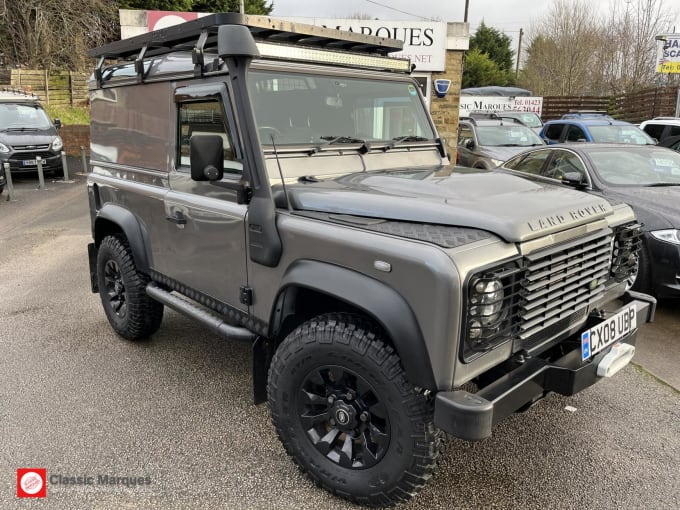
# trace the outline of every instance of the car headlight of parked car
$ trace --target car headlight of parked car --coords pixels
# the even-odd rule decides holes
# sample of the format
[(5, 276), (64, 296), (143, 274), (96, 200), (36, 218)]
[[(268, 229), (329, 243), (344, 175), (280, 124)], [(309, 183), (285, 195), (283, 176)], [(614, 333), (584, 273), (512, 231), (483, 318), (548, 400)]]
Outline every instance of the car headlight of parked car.
[(52, 145), (52, 150), (56, 151), (60, 151), (63, 147), (63, 140), (58, 136), (53, 140)]
[(0, 144), (0, 153), (9, 153), (10, 151), (9, 147), (1, 143)]
[(496, 159), (491, 158), (490, 161), (496, 167), (501, 165), (505, 162), (504, 161)]
[(650, 234), (656, 239), (674, 244), (680, 244), (680, 231), (676, 229), (668, 229), (664, 230), (651, 231)]

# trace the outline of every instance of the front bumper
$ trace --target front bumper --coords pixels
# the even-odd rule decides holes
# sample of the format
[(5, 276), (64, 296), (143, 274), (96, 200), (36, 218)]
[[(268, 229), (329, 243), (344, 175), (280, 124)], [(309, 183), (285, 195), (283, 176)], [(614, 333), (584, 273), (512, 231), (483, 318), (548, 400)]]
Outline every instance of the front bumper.
[(62, 167), (61, 154), (43, 153), (39, 153), (35, 154), (31, 153), (20, 153), (16, 152), (11, 154), (7, 157), (2, 159), (2, 163), (9, 162), (11, 172), (14, 174), (37, 172), (37, 164), (25, 165), (23, 161), (34, 161), (36, 156), (40, 156), (42, 159), (43, 172), (60, 171)]
[[(453, 436), (470, 441), (479, 440), (491, 436), (493, 426), (506, 417), (540, 399), (551, 391), (564, 395), (572, 395), (594, 384), (602, 378), (598, 374), (598, 366), (609, 361), (604, 359), (617, 344), (614, 344), (587, 361), (582, 361), (580, 347), (575, 348), (559, 359), (552, 362), (537, 357), (529, 359), (524, 363), (474, 394), (463, 390), (440, 392), (436, 395), (434, 419), (435, 425)], [(628, 291), (622, 299), (628, 306), (633, 304), (637, 311), (638, 323), (649, 322), (653, 320), (656, 305), (656, 301), (653, 297), (636, 292)], [(637, 334), (637, 328), (616, 343), (634, 345)], [(596, 317), (590, 317), (583, 329), (588, 329), (602, 320)], [(568, 339), (580, 343), (580, 334), (575, 338)]]
[(668, 297), (673, 298), (680, 297), (680, 246), (659, 240), (647, 233), (645, 239), (647, 251), (652, 262), (651, 267), (652, 286), (656, 295), (661, 298)]

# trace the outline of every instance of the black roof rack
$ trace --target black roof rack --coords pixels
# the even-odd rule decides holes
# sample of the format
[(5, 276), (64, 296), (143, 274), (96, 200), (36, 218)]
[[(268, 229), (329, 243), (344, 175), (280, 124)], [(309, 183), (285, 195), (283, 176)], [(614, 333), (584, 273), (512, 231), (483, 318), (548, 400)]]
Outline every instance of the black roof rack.
[(506, 120), (512, 123), (517, 124), (524, 125), (520, 120), (513, 116), (506, 115), (501, 112), (490, 112), (472, 111), (466, 116), (460, 117), (460, 120), (464, 120), (468, 121), (476, 126), (478, 120), (499, 120), (501, 121)]
[(218, 27), (222, 25), (246, 25), (256, 40), (277, 43), (289, 43), (319, 48), (341, 50), (372, 55), (386, 56), (391, 52), (403, 50), (402, 41), (297, 23), (264, 16), (243, 15), (238, 13), (215, 13), (198, 19), (115, 42), (90, 50), (87, 55), (99, 59), (95, 72), (98, 81), (101, 81), (101, 72), (106, 59), (125, 60), (135, 60), (140, 79), (143, 72), (142, 59), (178, 51), (191, 51), (199, 72), (203, 72), (203, 54), (205, 50), (216, 48)]

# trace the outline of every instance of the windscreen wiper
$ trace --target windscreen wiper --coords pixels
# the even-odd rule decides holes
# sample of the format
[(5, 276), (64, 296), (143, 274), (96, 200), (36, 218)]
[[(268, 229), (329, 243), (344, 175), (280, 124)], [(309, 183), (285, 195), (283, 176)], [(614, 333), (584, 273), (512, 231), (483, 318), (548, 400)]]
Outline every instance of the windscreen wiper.
[(39, 128), (21, 127), (16, 128), (11, 127), (6, 129), (5, 131), (37, 131), (38, 129)]
[(402, 136), (391, 139), (394, 141), (387, 146), (385, 150), (391, 149), (403, 143), (428, 141), (429, 139), (421, 136), (413, 135), (405, 135), (407, 136)]
[(332, 135), (326, 135), (318, 137), (322, 140), (326, 140), (322, 143), (317, 145), (313, 148), (311, 152), (314, 153), (321, 151), (325, 147), (335, 144), (353, 144), (357, 143), (362, 144), (361, 149), (365, 151), (368, 148), (365, 140), (349, 136), (342, 135), (338, 136)]
[(646, 185), (648, 187), (665, 187), (676, 186), (680, 186), (680, 182), (656, 182), (658, 183), (654, 183)]

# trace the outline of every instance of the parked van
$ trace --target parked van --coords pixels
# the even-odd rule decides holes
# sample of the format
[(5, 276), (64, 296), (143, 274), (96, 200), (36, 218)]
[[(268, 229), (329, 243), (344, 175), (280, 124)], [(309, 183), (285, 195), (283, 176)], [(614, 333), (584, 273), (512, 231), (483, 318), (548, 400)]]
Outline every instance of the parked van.
[(20, 91), (6, 90), (0, 92), (0, 161), (4, 167), (4, 162), (9, 162), (12, 173), (37, 172), (37, 158), (41, 157), (43, 170), (59, 176), (63, 175), (61, 152), (64, 143), (58, 133), (61, 123), (59, 119), (52, 121), (41, 105), (38, 96)]

